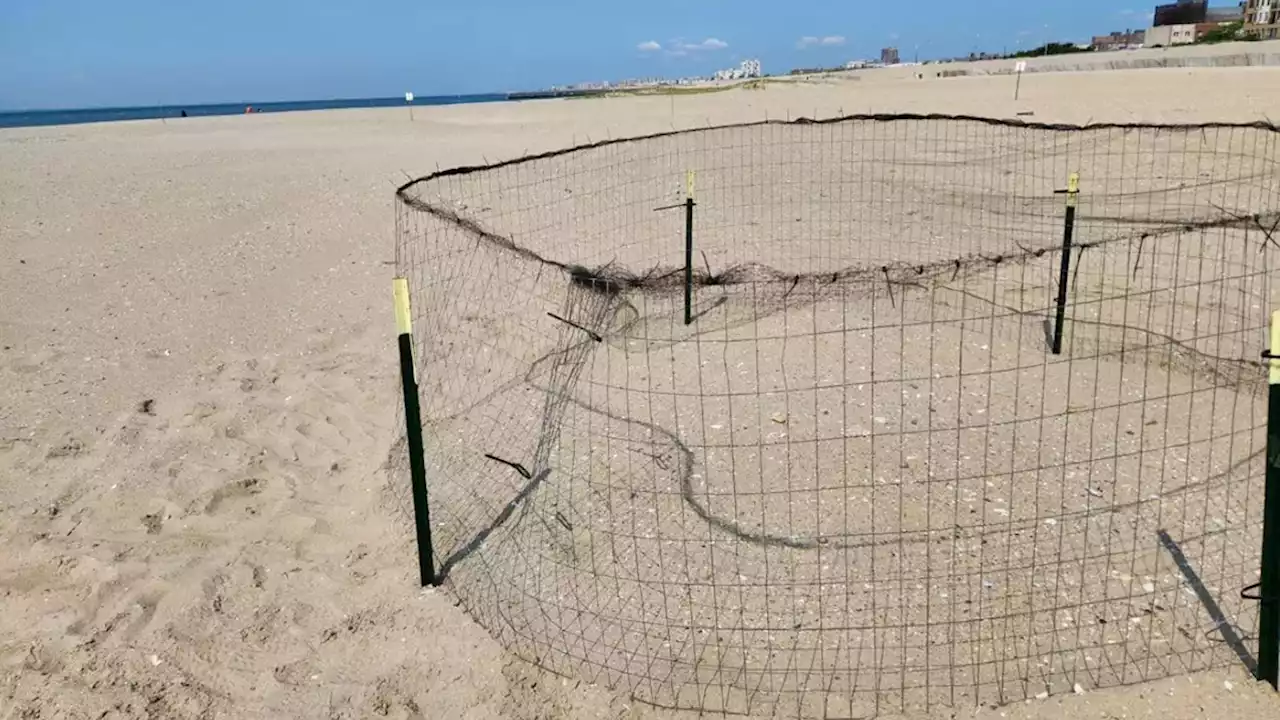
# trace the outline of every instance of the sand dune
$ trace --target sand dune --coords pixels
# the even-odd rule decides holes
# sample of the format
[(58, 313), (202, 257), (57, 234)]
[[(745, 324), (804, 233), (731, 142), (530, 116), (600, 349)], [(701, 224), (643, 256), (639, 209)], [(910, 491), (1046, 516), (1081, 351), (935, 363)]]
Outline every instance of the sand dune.
[[(437, 108), (423, 111), (361, 110), (0, 130), (0, 603), (0, 718), (673, 718), (680, 717), (515, 662), (442, 591), (418, 592), (409, 531), (387, 495), (382, 468), (394, 437), (397, 384), (391, 319), (392, 191), (403, 179), (446, 166), (515, 156), (601, 137), (758, 119), (875, 111), (953, 112), (1003, 116), (1033, 110), (1038, 121), (1253, 121), (1277, 106), (1280, 76), (1265, 68), (1049, 73), (1025, 79), (1017, 104), (1008, 77), (881, 81), (826, 81), (674, 99), (654, 97)], [(1261, 717), (1277, 708), (1276, 699), (1235, 671), (1010, 708), (1008, 717), (1032, 711), (1084, 717), (1123, 709), (1133, 717), (1197, 717), (1201, 706)]]

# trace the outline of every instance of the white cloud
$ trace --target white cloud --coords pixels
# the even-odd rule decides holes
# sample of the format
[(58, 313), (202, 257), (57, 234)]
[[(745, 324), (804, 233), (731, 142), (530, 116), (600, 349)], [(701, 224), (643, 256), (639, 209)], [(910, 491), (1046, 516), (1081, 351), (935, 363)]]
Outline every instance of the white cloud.
[(803, 36), (797, 43), (797, 47), (801, 49), (805, 49), (816, 46), (825, 46), (832, 47), (845, 45), (846, 37), (835, 35), (821, 37), (813, 36)]
[(700, 42), (690, 43), (678, 38), (668, 43), (668, 52), (672, 54), (685, 53), (703, 51), (720, 50), (728, 47), (728, 43), (713, 37), (710, 37)]
[(637, 49), (644, 52), (655, 52), (661, 50), (661, 46), (658, 42), (650, 40), (650, 41), (643, 42), (637, 45)]

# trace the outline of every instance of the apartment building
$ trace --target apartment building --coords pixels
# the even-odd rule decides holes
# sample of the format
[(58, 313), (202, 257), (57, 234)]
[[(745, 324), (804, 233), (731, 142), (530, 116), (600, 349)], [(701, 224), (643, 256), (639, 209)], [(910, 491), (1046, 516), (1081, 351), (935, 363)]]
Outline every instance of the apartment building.
[(1109, 51), (1141, 46), (1145, 41), (1145, 30), (1126, 30), (1122, 32), (1113, 32), (1108, 35), (1094, 36), (1091, 41), (1091, 47), (1100, 51)]
[(1275, 39), (1280, 37), (1280, 0), (1247, 0), (1244, 4), (1244, 22), (1245, 31), (1263, 39)]

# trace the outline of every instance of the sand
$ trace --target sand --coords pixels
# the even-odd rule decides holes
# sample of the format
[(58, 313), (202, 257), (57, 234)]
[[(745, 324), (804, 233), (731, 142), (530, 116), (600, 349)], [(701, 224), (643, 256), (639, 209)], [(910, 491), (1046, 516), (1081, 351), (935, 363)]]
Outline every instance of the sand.
[[(681, 718), (572, 678), (551, 677), (511, 657), (458, 607), (451, 590), (418, 591), (411, 539), (383, 470), (395, 435), (397, 396), (389, 283), (394, 255), (392, 192), (407, 176), (600, 138), (755, 119), (876, 111), (936, 111), (1007, 116), (1033, 110), (1038, 121), (1251, 121), (1275, 106), (1280, 78), (1265, 68), (1046, 74), (1024, 79), (1021, 102), (1013, 102), (1011, 78), (826, 82), (680, 98), (656, 97), (439, 108), (424, 111), (360, 110), (0, 131), (0, 264), (0, 579), (0, 717), (183, 718), (354, 717)], [(1228, 715), (1276, 715), (1276, 700), (1235, 667), (1195, 676), (981, 711), (982, 716), (1198, 717), (1205, 706)]]

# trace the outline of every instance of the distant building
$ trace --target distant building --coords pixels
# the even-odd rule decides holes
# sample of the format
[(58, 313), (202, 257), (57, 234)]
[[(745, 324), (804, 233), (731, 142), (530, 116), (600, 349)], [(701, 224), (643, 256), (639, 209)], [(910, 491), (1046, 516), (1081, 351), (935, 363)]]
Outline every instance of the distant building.
[(1170, 25), (1154, 27), (1146, 31), (1144, 44), (1148, 47), (1167, 47), (1194, 43), (1210, 30), (1218, 26), (1211, 23), (1202, 23), (1200, 24), (1190, 24)]
[(1206, 22), (1208, 13), (1208, 0), (1178, 0), (1172, 3), (1155, 7), (1153, 26), (1158, 27), (1181, 25), (1191, 25)]
[(1275, 39), (1280, 36), (1280, 0), (1247, 0), (1243, 9), (1244, 31), (1250, 34), (1263, 39)]
[(729, 80), (751, 78), (757, 78), (762, 76), (762, 67), (759, 59), (749, 59), (741, 62), (737, 68), (722, 70), (716, 72), (714, 76), (716, 80)]
[(882, 49), (881, 54), (881, 63), (887, 66), (900, 64), (900, 58), (899, 51), (895, 46)]
[(1211, 7), (1207, 8), (1205, 22), (1219, 24), (1223, 24), (1235, 22), (1241, 22), (1244, 18), (1244, 7), (1245, 3), (1242, 2), (1236, 5), (1220, 7)]
[(1146, 32), (1142, 30), (1126, 30), (1122, 32), (1113, 32), (1107, 35), (1093, 37), (1090, 46), (1095, 50), (1103, 51), (1118, 50), (1144, 45)]

